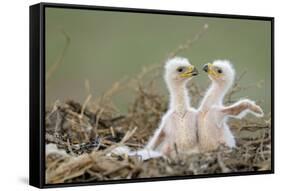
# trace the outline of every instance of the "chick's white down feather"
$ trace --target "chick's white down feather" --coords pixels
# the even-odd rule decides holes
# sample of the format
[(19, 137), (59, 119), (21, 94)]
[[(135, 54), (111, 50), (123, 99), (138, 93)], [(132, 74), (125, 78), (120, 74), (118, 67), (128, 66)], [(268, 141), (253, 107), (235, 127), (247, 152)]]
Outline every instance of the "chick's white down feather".
[(151, 158), (171, 156), (176, 154), (197, 152), (196, 114), (196, 110), (190, 107), (188, 91), (186, 87), (187, 84), (192, 77), (197, 74), (197, 70), (189, 62), (187, 58), (176, 57), (167, 61), (165, 65), (165, 71), (164, 78), (170, 94), (170, 99), (169, 108), (165, 114), (164, 114), (158, 127), (149, 141), (145, 148), (137, 151), (131, 151), (129, 147), (118, 147), (111, 152), (118, 155), (122, 154), (126, 154), (130, 156), (139, 156), (143, 161)]
[[(193, 75), (186, 77), (182, 77), (180, 73), (187, 69), (193, 67), (186, 58), (177, 57), (167, 61), (165, 67), (165, 73), (164, 77), (170, 94), (170, 98), (169, 109), (162, 118), (159, 126), (150, 140), (146, 147), (148, 149), (152, 149), (158, 151), (166, 156), (171, 156), (177, 153), (189, 153), (193, 152), (197, 150), (197, 143), (196, 120), (196, 110), (191, 107), (187, 88), (186, 87), (187, 83), (189, 82)], [(198, 73), (194, 73), (195, 76)]]
[(240, 118), (244, 116), (248, 113), (256, 114), (254, 115), (258, 116), (262, 116), (263, 112), (261, 108), (252, 101), (247, 99), (243, 99), (229, 106), (224, 106), (223, 103), (224, 96), (231, 87), (235, 78), (235, 71), (232, 66), (231, 62), (224, 60), (218, 60), (211, 64), (205, 65), (204, 68), (212, 82), (203, 99), (199, 107), (198, 112), (198, 133), (200, 150), (203, 151), (215, 150), (222, 144), (232, 148), (236, 146), (234, 137), (231, 132), (227, 122), (228, 117), (233, 117)]

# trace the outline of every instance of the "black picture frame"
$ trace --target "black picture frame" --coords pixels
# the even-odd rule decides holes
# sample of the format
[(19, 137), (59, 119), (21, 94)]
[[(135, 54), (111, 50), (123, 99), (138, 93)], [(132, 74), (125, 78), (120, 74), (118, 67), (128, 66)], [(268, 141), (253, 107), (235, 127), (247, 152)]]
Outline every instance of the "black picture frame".
[[(163, 10), (141, 9), (127, 8), (94, 6), (66, 4), (40, 3), (35, 5), (30, 6), (29, 12), (30, 14), (30, 101), (30, 121), (29, 158), (29, 184), (36, 187), (41, 188), (61, 187), (106, 184), (142, 182), (155, 181), (162, 181), (182, 179), (187, 179), (216, 177), (237, 176), (247, 175), (270, 174), (274, 173), (274, 18), (270, 17), (239, 15), (216, 14), (210, 13), (201, 13)], [(158, 178), (133, 179), (129, 180), (114, 180), (98, 182), (76, 183), (50, 184), (45, 184), (45, 112), (45, 9), (49, 7), (88, 10), (95, 10), (140, 13), (147, 13), (169, 15), (196, 16), (205, 17), (228, 18), (256, 20), (269, 21), (271, 24), (271, 96), (271, 115), (272, 119), (271, 142), (271, 153), (272, 157), (271, 164), (271, 170), (252, 172), (235, 172), (220, 174), (192, 175), (193, 176), (178, 176)]]

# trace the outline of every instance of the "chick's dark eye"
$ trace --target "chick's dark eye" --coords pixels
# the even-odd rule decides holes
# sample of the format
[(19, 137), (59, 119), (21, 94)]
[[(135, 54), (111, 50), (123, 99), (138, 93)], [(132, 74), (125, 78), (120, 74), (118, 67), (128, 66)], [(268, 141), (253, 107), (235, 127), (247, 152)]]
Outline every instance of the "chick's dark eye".
[(218, 73), (222, 73), (223, 71), (220, 69), (217, 70)]
[(179, 72), (183, 72), (184, 69), (181, 67), (176, 70)]

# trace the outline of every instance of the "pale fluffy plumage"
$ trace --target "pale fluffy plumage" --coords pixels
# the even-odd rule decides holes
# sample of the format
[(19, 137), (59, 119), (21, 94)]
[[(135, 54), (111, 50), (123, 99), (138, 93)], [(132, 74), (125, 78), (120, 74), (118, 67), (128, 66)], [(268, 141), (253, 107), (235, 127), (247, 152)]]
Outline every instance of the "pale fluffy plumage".
[[(197, 70), (189, 63), (188, 59), (178, 57), (168, 60), (165, 66), (165, 76), (164, 76), (170, 95), (170, 102), (168, 110), (162, 118), (160, 125), (147, 145), (145, 149), (151, 149), (160, 152), (166, 156), (171, 156), (177, 153), (190, 153), (198, 149), (197, 148), (196, 110), (191, 107), (188, 92), (186, 86), (188, 82), (192, 77), (192, 76), (197, 75)], [(183, 67), (183, 73), (179, 72)], [(190, 75), (183, 75), (188, 74)]]
[(235, 72), (230, 62), (225, 60), (218, 60), (211, 64), (205, 65), (204, 68), (212, 82), (203, 99), (198, 109), (198, 128), (199, 146), (201, 151), (207, 151), (216, 149), (222, 144), (232, 148), (236, 145), (234, 136), (232, 134), (227, 124), (227, 120), (229, 116), (233, 117), (240, 118), (244, 116), (249, 112), (254, 114), (257, 116), (262, 116), (263, 112), (261, 108), (252, 101), (247, 99), (240, 100), (232, 105), (228, 106), (223, 106), (223, 100), (225, 95), (232, 85), (235, 77)]
[(148, 143), (144, 149), (133, 151), (127, 146), (118, 147), (112, 150), (109, 155), (115, 154), (118, 155), (126, 154), (130, 156), (137, 156), (144, 160), (160, 157), (173, 156), (177, 153), (179, 154), (184, 153), (191, 153), (198, 150), (197, 149), (196, 115), (196, 110), (190, 107), (188, 92), (186, 86), (189, 80), (194, 76), (198, 74), (196, 68), (189, 63), (188, 59), (179, 57), (175, 57), (167, 61), (165, 65), (165, 73), (164, 78), (170, 93), (170, 102), (168, 111), (164, 114), (158, 127)]

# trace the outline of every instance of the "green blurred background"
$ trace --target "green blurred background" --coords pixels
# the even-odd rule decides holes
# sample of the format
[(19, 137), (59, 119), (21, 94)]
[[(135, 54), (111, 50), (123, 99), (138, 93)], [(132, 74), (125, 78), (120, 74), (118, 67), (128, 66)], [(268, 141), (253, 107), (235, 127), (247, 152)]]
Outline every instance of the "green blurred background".
[[(188, 16), (180, 16), (101, 11), (54, 8), (46, 8), (46, 69), (49, 70), (59, 57), (66, 43), (65, 37), (61, 31), (65, 31), (69, 35), (71, 42), (62, 62), (47, 81), (46, 98), (47, 105), (51, 104), (58, 99), (62, 101), (71, 99), (83, 102), (88, 94), (85, 88), (85, 79), (90, 82), (91, 92), (95, 98), (103, 94), (115, 82), (125, 76), (129, 78), (139, 74), (143, 67), (162, 62), (169, 52), (175, 49), (187, 40), (193, 38), (205, 23), (209, 25), (207, 32), (189, 49), (183, 52), (179, 56), (187, 57), (192, 63), (201, 70), (202, 65), (216, 59), (228, 59), (233, 63), (238, 75), (246, 70), (247, 72), (240, 82), (243, 87), (253, 84), (261, 84), (261, 86), (250, 88), (236, 95), (234, 98), (247, 97), (260, 102), (265, 112), (269, 112), (271, 108), (271, 23), (267, 21), (213, 18)], [(125, 112), (133, 97), (130, 91), (126, 91), (115, 95), (114, 100), (121, 111)], [(205, 73), (201, 72), (199, 76), (193, 79), (203, 88), (208, 87), (209, 81)], [(159, 90), (168, 96), (163, 79), (158, 77)]]

